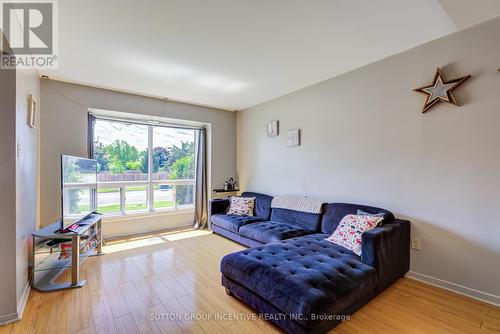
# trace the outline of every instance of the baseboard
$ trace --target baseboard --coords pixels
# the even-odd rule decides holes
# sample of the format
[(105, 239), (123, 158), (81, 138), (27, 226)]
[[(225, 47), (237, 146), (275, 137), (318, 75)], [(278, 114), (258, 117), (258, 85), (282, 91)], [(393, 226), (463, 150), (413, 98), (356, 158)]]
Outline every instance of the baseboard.
[(29, 294), (31, 290), (31, 286), (29, 281), (28, 281), (23, 291), (23, 293), (19, 302), (17, 311), (18, 319), (20, 320), (22, 317), (28, 300)]
[(18, 315), (17, 312), (13, 313), (4, 315), (0, 315), (0, 326), (1, 326), (7, 325), (13, 322), (19, 321)]
[(419, 273), (410, 271), (405, 276), (412, 279), (438, 287), (472, 298), (486, 303), (492, 304), (496, 306), (500, 306), (500, 296), (498, 296), (477, 290), (460, 285), (437, 278)]
[(25, 309), (31, 288), (29, 282), (27, 282), (17, 308), (17, 312), (5, 315), (0, 315), (0, 326), (8, 325), (8, 324), (21, 320), (22, 317)]

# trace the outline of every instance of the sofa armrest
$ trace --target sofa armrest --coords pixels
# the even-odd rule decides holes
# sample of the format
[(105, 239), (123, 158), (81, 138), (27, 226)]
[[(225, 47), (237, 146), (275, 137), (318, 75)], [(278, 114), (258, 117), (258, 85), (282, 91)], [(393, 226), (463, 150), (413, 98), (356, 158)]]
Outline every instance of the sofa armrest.
[(381, 292), (399, 278), (403, 276), (408, 272), (410, 264), (410, 222), (406, 220), (394, 220), (394, 222), (374, 229), (366, 232), (362, 234), (362, 253), (361, 258), (362, 262), (375, 268), (377, 272), (377, 293)]
[(211, 227), (211, 219), (212, 215), (217, 214), (224, 213), (226, 212), (228, 207), (229, 207), (230, 201), (227, 199), (213, 199), (209, 201), (208, 212), (208, 217), (209, 227)]

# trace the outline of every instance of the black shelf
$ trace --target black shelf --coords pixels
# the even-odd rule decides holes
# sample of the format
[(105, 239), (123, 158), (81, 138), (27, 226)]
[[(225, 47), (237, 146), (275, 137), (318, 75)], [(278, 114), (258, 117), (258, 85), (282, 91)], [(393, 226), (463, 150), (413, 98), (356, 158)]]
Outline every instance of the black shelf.
[(228, 190), (222, 189), (213, 189), (213, 192), (218, 193), (223, 193), (238, 192), (240, 191), (238, 187), (237, 189)]

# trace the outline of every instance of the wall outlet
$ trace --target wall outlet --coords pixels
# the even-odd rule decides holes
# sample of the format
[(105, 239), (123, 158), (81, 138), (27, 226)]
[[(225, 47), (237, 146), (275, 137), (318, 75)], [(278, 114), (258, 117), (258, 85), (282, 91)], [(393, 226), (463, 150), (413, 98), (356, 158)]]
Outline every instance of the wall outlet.
[(411, 240), (411, 248), (414, 250), (420, 251), (421, 249), (422, 244), (421, 243), (421, 239), (416, 237), (412, 237)]

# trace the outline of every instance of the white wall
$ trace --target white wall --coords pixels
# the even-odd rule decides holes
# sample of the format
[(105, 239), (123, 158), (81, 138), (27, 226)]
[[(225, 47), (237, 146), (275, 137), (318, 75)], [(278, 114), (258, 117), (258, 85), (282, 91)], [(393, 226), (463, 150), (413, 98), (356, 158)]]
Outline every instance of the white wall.
[[(80, 85), (49, 80), (42, 80), (41, 89), (42, 104), (41, 135), (41, 182), (40, 186), (41, 196), (41, 225), (48, 225), (60, 216), (60, 175), (59, 160), (61, 154), (80, 156), (87, 156), (87, 113), (89, 108), (99, 109), (179, 119), (207, 123), (211, 123), (211, 155), (212, 159), (211, 180), (213, 187), (220, 187), (227, 178), (236, 174), (236, 113), (216, 109), (162, 100)], [(193, 212), (182, 215), (164, 216), (160, 218), (140, 217), (123, 221), (104, 221), (104, 236), (131, 234), (175, 226), (193, 223)]]
[[(31, 247), (32, 241), (31, 234), (37, 229), (38, 203), (38, 164), (39, 134), (40, 124), (39, 120), (40, 112), (40, 81), (37, 71), (17, 70), (16, 85), (16, 139), (20, 149), (16, 162), (16, 243), (17, 249), (16, 254), (17, 262), (16, 266), (17, 296), (18, 305), (23, 305), (26, 301), (29, 285), (29, 271), (28, 264), (31, 257), (32, 248)], [(28, 103), (28, 97), (31, 93), (34, 97), (37, 105), (35, 124), (35, 129), (31, 128), (27, 126)]]
[[(243, 189), (273, 194), (303, 194), (330, 201), (359, 203), (379, 206), (391, 210), (398, 216), (412, 220), (412, 234), (422, 239), (422, 250), (411, 253), (411, 271), (451, 283), (434, 281), (481, 298), (500, 303), (500, 226), (497, 213), (500, 209), (500, 157), (498, 148), (500, 143), (499, 55), (500, 17), (490, 21), (288, 95), (237, 113), (237, 168)], [(448, 79), (469, 74), (473, 77), (456, 91), (457, 99), (464, 105), (459, 108), (442, 103), (426, 114), (420, 114), (425, 97), (411, 90), (429, 83), (439, 65)], [(302, 146), (295, 148), (286, 148), (286, 130), (302, 128)], [(266, 137), (266, 122), (279, 119), (281, 136), (273, 138)]]

